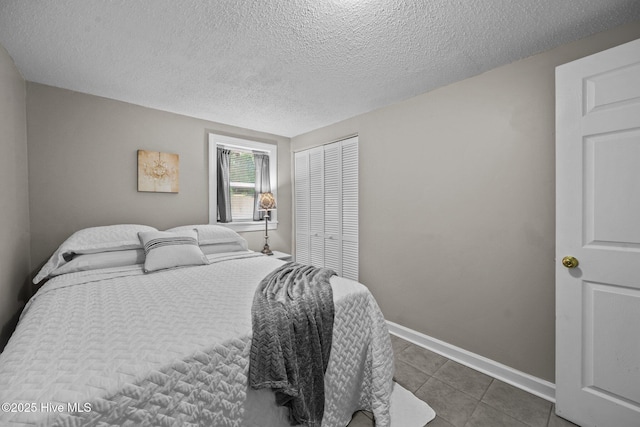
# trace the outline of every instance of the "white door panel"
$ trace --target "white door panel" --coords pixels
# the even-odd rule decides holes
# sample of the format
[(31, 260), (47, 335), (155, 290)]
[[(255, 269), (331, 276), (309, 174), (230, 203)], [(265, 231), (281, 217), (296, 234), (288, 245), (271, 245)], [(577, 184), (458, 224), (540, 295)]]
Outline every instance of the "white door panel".
[[(558, 67), (556, 73), (557, 131), (556, 152), (557, 178), (556, 259), (556, 410), (558, 414), (582, 426), (640, 427), (640, 40)], [(567, 269), (560, 262), (566, 255), (578, 258), (579, 266)]]
[(585, 204), (587, 244), (601, 243), (621, 248), (632, 247), (640, 249), (640, 222), (636, 216), (640, 209), (640, 129), (614, 132), (585, 138)]
[[(636, 102), (640, 99), (640, 64), (634, 64), (624, 65), (617, 69), (607, 69), (607, 65), (598, 69), (601, 73), (591, 75), (584, 78), (584, 112), (585, 114), (602, 112), (604, 110), (617, 107)], [(601, 64), (595, 64), (594, 67), (599, 67)]]
[(309, 221), (310, 211), (310, 206), (309, 159), (309, 152), (295, 153), (294, 161), (295, 213), (295, 228), (296, 232), (295, 236), (296, 240), (295, 245), (295, 258), (297, 262), (305, 264), (310, 263), (310, 225)]

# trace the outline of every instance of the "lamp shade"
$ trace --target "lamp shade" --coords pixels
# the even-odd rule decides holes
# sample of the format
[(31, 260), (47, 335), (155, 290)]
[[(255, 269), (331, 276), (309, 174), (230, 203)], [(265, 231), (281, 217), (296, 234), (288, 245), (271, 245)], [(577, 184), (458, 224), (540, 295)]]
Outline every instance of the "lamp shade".
[(264, 193), (260, 193), (259, 196), (259, 210), (266, 211), (272, 210), (276, 209), (276, 201), (274, 195), (270, 192), (266, 192)]

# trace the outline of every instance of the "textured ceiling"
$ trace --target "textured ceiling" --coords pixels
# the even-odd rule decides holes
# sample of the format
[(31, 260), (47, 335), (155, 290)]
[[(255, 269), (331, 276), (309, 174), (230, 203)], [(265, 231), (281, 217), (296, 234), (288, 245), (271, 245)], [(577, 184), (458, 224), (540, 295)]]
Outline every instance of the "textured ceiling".
[(0, 41), (27, 80), (214, 121), (287, 136), (293, 136), (387, 105), (560, 45), (640, 18), (640, 0), (220, 0), (216, 1), (196, 0), (0, 0)]

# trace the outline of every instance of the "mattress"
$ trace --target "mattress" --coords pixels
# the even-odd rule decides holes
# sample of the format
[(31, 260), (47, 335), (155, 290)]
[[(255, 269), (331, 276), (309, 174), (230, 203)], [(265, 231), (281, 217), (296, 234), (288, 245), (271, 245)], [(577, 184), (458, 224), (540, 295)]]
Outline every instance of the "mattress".
[[(16, 330), (0, 357), (0, 426), (39, 426), (289, 426), (286, 409), (275, 405), (274, 394), (267, 390), (252, 390), (247, 384), (251, 338), (251, 306), (254, 292), (261, 279), (284, 262), (249, 251), (208, 255), (210, 264), (145, 274), (139, 265), (70, 273), (55, 277), (48, 281), (27, 304)], [(376, 302), (366, 287), (354, 281), (335, 276), (331, 280), (335, 308), (335, 317), (330, 361), (325, 376), (325, 410), (322, 426), (347, 426), (354, 411), (361, 409), (373, 411), (377, 426), (389, 426), (389, 402), (392, 388), (393, 358), (387, 326)]]

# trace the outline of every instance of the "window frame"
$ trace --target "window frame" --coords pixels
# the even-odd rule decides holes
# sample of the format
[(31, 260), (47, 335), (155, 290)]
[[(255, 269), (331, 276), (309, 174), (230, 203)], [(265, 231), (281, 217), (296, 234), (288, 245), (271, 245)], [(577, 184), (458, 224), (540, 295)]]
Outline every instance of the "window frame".
[[(278, 187), (277, 178), (277, 145), (255, 141), (238, 137), (209, 133), (208, 143), (209, 171), (209, 189), (208, 193), (209, 199), (209, 224), (213, 224), (226, 226), (238, 232), (251, 231), (262, 231), (265, 227), (263, 220), (258, 221), (248, 220), (223, 223), (217, 221), (217, 148), (221, 146), (233, 149), (234, 148), (251, 151), (262, 151), (268, 153), (269, 157), (271, 191), (277, 200), (277, 191)], [(277, 209), (271, 212), (271, 218), (268, 222), (268, 229), (273, 230), (277, 229)]]

